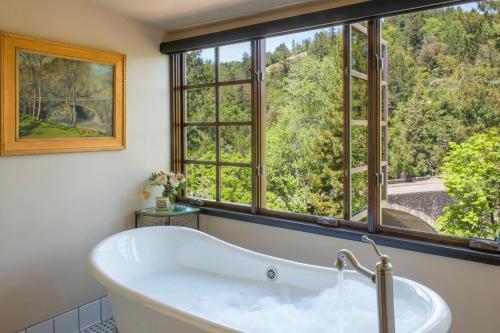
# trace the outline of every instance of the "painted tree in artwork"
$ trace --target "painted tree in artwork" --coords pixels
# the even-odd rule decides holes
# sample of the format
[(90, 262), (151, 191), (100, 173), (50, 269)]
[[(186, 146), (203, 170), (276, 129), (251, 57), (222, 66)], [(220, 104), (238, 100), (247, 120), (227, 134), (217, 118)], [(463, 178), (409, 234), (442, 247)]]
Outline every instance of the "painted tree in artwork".
[(63, 60), (63, 64), (65, 79), (67, 83), (67, 92), (66, 96), (71, 96), (72, 116), (72, 126), (75, 127), (77, 120), (77, 114), (76, 87), (79, 75), (80, 66), (81, 62), (73, 61), (69, 61)]
[(21, 52), (20, 55), (21, 59), (20, 64), (21, 70), (27, 73), (21, 78), (28, 78), (32, 79), (27, 82), (28, 87), (26, 87), (27, 93), (23, 93), (29, 100), (31, 107), (31, 116), (36, 119), (40, 119), (42, 104), (42, 81), (44, 77), (44, 69), (45, 57), (42, 55), (33, 53)]

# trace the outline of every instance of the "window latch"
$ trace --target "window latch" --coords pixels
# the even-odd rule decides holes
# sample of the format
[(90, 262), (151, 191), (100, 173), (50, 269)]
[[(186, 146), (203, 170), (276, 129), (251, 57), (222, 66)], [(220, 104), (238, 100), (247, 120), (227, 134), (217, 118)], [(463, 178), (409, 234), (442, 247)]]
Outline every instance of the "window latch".
[(383, 61), (384, 59), (378, 55), (375, 56), (376, 62), (376, 66), (378, 70), (383, 70)]
[(203, 200), (193, 198), (189, 200), (189, 203), (192, 205), (199, 206), (203, 206), (204, 204)]
[(486, 239), (476, 238), (471, 238), (469, 241), (469, 248), (485, 251), (500, 253), (500, 242), (498, 241)]
[(321, 217), (316, 220), (317, 224), (323, 225), (326, 226), (337, 227), (339, 226), (339, 222), (338, 219), (334, 218), (326, 217)]
[(256, 167), (257, 171), (257, 175), (260, 176), (264, 175), (264, 167), (263, 165), (259, 165)]
[(385, 176), (383, 172), (381, 172), (374, 174), (376, 175), (376, 179), (377, 185), (383, 185), (385, 182)]
[(261, 82), (263, 81), (263, 72), (259, 70), (255, 72), (255, 80)]

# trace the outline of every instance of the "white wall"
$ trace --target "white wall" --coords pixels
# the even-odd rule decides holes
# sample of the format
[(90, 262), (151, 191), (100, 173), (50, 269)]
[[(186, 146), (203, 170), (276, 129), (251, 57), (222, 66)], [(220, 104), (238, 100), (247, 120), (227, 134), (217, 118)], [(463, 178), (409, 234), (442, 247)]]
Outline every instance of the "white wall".
[[(451, 333), (485, 333), (500, 332), (500, 267), (460, 260), (385, 247), (381, 250), (391, 257), (396, 275), (406, 277), (419, 282), (431, 288), (440, 294), (451, 308), (453, 319)], [(202, 215), (200, 221), (201, 229), (216, 237), (237, 245), (256, 251), (279, 257), (301, 262), (332, 267), (337, 250), (344, 248), (351, 249), (364, 265), (376, 264), (377, 259), (372, 250), (367, 244), (335, 238), (238, 221)]]
[(132, 226), (133, 211), (145, 204), (138, 196), (141, 183), (153, 169), (167, 168), (169, 143), (168, 131), (167, 58), (158, 51), (163, 31), (152, 29), (94, 7), (83, 0), (0, 0), (0, 30), (127, 54), (127, 150), (121, 151), (11, 157), (0, 157), (0, 332), (7, 333), (16, 331), (104, 295), (104, 291), (87, 272), (86, 255), (95, 244), (107, 236)]

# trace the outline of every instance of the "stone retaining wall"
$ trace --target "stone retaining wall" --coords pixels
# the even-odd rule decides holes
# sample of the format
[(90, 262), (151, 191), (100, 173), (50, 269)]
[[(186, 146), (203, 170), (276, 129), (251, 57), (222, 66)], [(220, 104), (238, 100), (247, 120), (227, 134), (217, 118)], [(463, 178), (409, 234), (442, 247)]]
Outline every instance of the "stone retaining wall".
[(388, 195), (387, 199), (389, 204), (392, 205), (392, 204), (405, 207), (411, 210), (417, 211), (429, 217), (434, 221), (442, 214), (444, 208), (453, 201), (446, 191), (431, 191), (429, 192), (422, 192), (398, 194)]

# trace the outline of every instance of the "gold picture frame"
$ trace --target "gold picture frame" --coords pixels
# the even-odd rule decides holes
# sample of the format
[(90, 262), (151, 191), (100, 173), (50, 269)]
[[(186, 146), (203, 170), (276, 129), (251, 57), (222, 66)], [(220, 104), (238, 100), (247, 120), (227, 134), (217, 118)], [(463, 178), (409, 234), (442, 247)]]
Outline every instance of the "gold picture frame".
[(125, 76), (126, 56), (118, 53), (98, 50), (17, 35), (9, 33), (0, 32), (0, 155), (18, 155), (126, 149), (125, 106)]

